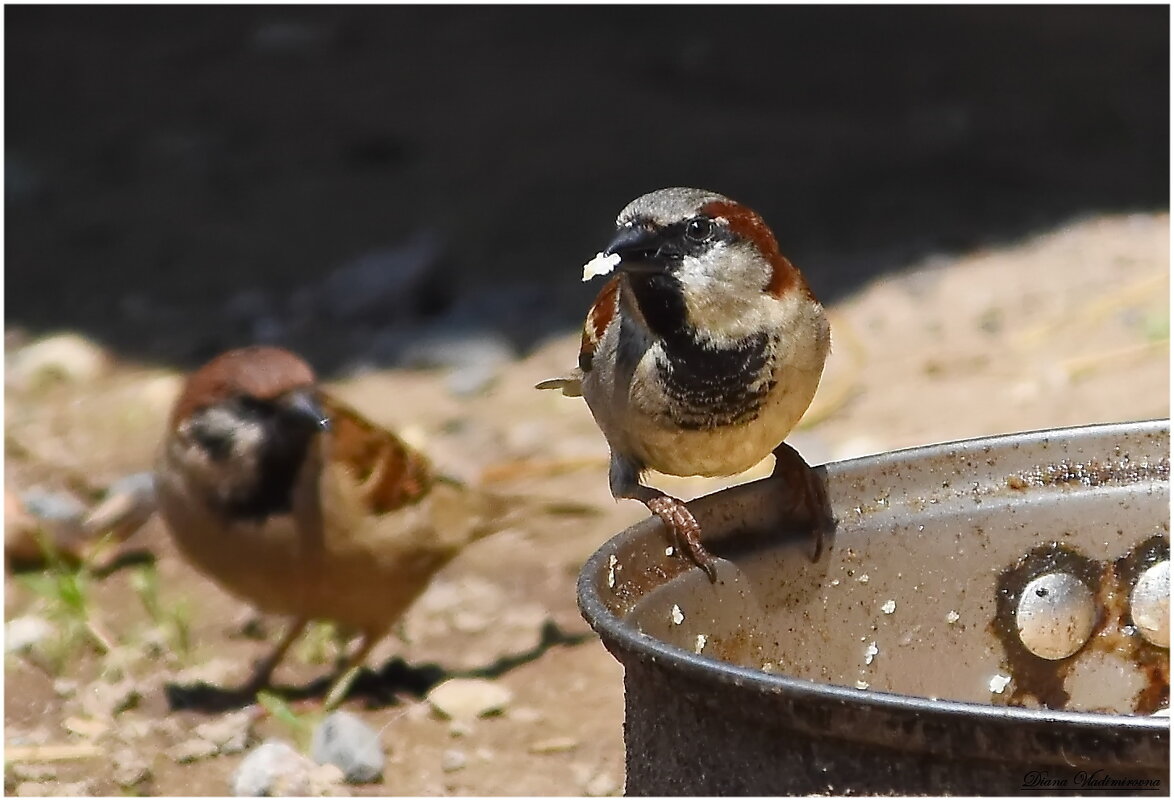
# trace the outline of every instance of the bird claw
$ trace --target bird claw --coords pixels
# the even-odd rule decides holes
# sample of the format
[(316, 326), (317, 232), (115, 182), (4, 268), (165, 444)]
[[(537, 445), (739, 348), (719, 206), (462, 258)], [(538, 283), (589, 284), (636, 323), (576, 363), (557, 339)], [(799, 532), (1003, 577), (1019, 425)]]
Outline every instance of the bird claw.
[(835, 531), (836, 521), (832, 513), (827, 493), (826, 485), (817, 472), (791, 447), (783, 443), (775, 450), (776, 462), (772, 476), (781, 478), (790, 487), (799, 486), (802, 494), (800, 502), (811, 518), (813, 543), (812, 562), (818, 562), (824, 551), (824, 539)]
[(711, 583), (716, 582), (716, 558), (706, 550), (700, 539), (700, 525), (684, 503), (677, 499), (667, 496), (659, 496), (646, 501), (648, 508), (661, 519), (673, 534), (676, 541), (696, 565), (705, 571)]

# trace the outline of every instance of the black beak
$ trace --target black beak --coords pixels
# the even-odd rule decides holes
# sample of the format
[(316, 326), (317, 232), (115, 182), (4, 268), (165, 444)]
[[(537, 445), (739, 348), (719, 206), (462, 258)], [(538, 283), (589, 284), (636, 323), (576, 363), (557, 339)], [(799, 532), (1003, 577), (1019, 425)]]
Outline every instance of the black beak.
[(616, 269), (624, 272), (635, 273), (663, 273), (668, 263), (664, 253), (665, 242), (659, 231), (640, 226), (622, 228), (605, 250), (605, 255), (619, 255), (621, 260)]
[(330, 427), (330, 420), (323, 410), (312, 390), (297, 390), (284, 395), (284, 406), (286, 410), (292, 417), (305, 422), (320, 431), (328, 431)]

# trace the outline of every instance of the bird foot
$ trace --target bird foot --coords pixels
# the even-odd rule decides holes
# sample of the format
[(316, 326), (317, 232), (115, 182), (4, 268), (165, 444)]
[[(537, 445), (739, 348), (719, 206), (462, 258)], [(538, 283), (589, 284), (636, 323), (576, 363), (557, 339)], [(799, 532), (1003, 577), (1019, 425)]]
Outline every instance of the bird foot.
[(700, 539), (700, 525), (684, 503), (676, 498), (662, 495), (644, 501), (649, 509), (661, 519), (673, 534), (678, 545), (686, 551), (693, 562), (705, 571), (711, 582), (716, 582), (716, 558), (707, 551)]
[(797, 505), (805, 509), (812, 524), (813, 548), (812, 561), (817, 562), (823, 553), (824, 539), (835, 531), (836, 522), (829, 501), (825, 482), (816, 471), (791, 447), (783, 443), (775, 451), (776, 461), (772, 476), (782, 478), (788, 487), (797, 488), (801, 495)]

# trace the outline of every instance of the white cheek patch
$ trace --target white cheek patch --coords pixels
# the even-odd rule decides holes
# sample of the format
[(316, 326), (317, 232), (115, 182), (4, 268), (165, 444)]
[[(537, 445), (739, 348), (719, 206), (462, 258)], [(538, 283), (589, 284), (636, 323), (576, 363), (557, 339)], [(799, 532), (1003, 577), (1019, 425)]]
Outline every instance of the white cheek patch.
[(582, 281), (586, 282), (595, 277), (610, 274), (620, 262), (622, 257), (618, 254), (605, 255), (602, 251), (584, 265)]

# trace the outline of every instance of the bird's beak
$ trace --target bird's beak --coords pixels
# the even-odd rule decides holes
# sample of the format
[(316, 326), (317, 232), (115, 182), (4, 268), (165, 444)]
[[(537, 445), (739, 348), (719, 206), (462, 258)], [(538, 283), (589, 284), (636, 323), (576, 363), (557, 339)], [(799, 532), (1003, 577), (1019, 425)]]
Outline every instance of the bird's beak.
[(330, 428), (330, 421), (312, 390), (296, 390), (285, 394), (284, 399), (284, 407), (291, 416), (308, 423), (318, 430), (327, 432)]
[(616, 269), (622, 272), (635, 273), (661, 273), (665, 271), (668, 262), (663, 251), (664, 242), (659, 231), (640, 226), (623, 227), (604, 251), (605, 255), (619, 255), (621, 260)]

